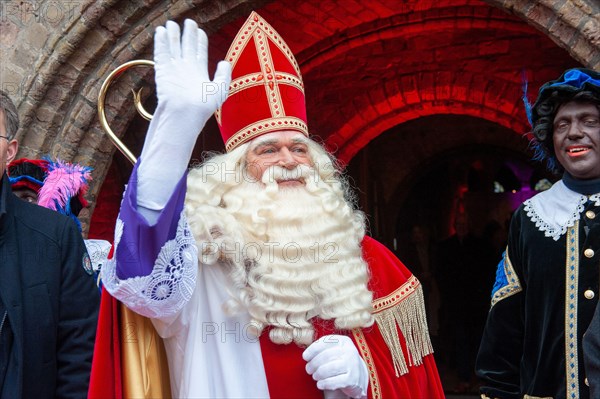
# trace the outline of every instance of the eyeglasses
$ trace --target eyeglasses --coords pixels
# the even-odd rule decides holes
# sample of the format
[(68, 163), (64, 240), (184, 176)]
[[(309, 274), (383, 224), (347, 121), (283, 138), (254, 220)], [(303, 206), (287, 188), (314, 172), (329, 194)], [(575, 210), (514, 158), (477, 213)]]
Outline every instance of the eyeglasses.
[(0, 134), (0, 139), (7, 139), (5, 140), (10, 141), (9, 137), (7, 136), (1, 136)]

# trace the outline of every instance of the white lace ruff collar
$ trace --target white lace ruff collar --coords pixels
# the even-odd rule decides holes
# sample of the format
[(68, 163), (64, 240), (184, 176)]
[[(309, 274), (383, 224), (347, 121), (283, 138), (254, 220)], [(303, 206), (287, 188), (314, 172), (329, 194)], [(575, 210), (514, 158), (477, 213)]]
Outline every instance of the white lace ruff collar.
[[(548, 190), (540, 193), (524, 202), (524, 208), (528, 216), (538, 229), (539, 231), (544, 233), (546, 237), (551, 237), (556, 241), (578, 220), (588, 198), (587, 196), (573, 191), (566, 187), (562, 180), (556, 183)], [(594, 202), (596, 206), (600, 206), (600, 193), (590, 195), (589, 200)]]

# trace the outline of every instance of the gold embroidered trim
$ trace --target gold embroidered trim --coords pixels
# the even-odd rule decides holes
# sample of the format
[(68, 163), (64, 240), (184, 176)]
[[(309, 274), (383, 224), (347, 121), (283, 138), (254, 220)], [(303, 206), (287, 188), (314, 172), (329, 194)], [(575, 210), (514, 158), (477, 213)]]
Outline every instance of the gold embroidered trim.
[[(381, 299), (374, 302), (373, 306), (375, 310), (374, 317), (392, 357), (396, 377), (408, 373), (408, 367), (422, 364), (422, 359), (433, 352), (428, 330), (422, 287), (416, 278), (412, 276), (407, 282), (393, 293)], [(398, 332), (398, 327), (406, 343), (407, 354), (403, 353)]]
[(372, 396), (373, 399), (377, 399), (381, 398), (381, 390), (378, 376), (376, 368), (369, 348), (367, 343), (366, 343), (362, 329), (358, 328), (352, 330), (353, 335), (358, 347), (358, 349), (367, 367), (369, 374), (369, 383)]
[(276, 71), (268, 42), (264, 34), (259, 28), (253, 34), (255, 44), (257, 51), (257, 56), (259, 60), (263, 77), (263, 84), (265, 89), (270, 112), (273, 117), (280, 117), (285, 116), (281, 94), (273, 75), (278, 74)]
[(499, 301), (515, 294), (522, 291), (520, 281), (516, 273), (508, 255), (508, 249), (507, 247), (504, 257), (503, 261), (504, 265), (504, 272), (506, 277), (509, 284), (497, 290), (494, 294), (491, 301), (491, 305), (492, 307)]
[(414, 292), (420, 284), (417, 278), (413, 275), (401, 286), (390, 294), (386, 296), (373, 301), (373, 308), (376, 314), (377, 313), (394, 306)]
[(294, 117), (283, 117), (281, 118), (271, 118), (259, 121), (247, 126), (232, 136), (226, 143), (226, 151), (229, 152), (232, 148), (236, 147), (240, 144), (249, 141), (255, 137), (267, 133), (284, 129), (294, 130), (299, 131), (305, 135), (308, 135), (308, 130), (306, 124), (301, 119)]
[(577, 220), (573, 227), (568, 228), (566, 240), (567, 245), (566, 252), (566, 267), (565, 302), (565, 354), (566, 384), (567, 398), (577, 399), (579, 395), (578, 357), (577, 328), (578, 288), (579, 262), (579, 250), (578, 246), (579, 242), (578, 232), (579, 228), (579, 220)]
[[(231, 97), (237, 93), (254, 86), (262, 86), (265, 84), (264, 79), (264, 74), (260, 72), (256, 72), (236, 79), (231, 82), (228, 96)], [(302, 83), (296, 76), (282, 72), (277, 72), (274, 77), (279, 83), (283, 83), (296, 88), (301, 91), (305, 90)]]

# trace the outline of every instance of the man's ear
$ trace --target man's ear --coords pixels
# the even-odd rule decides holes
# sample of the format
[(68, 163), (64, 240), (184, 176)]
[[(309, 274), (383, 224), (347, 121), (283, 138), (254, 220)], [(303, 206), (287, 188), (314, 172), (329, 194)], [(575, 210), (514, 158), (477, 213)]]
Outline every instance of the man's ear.
[(11, 162), (15, 157), (18, 151), (18, 141), (13, 139), (8, 143), (7, 154), (7, 163)]

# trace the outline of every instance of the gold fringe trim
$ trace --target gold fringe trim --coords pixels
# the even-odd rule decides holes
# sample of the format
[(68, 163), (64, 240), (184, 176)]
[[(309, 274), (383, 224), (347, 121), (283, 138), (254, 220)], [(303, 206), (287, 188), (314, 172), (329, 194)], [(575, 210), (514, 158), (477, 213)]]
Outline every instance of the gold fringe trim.
[[(425, 306), (422, 287), (416, 277), (412, 276), (407, 282), (391, 294), (374, 302), (373, 306), (375, 310), (374, 317), (392, 357), (395, 373), (397, 377), (408, 373), (408, 367), (421, 365), (423, 357), (434, 352), (430, 339), (427, 324)], [(398, 332), (398, 327), (406, 342), (407, 354), (403, 353)]]

